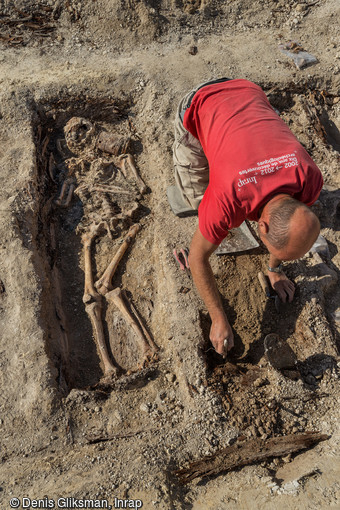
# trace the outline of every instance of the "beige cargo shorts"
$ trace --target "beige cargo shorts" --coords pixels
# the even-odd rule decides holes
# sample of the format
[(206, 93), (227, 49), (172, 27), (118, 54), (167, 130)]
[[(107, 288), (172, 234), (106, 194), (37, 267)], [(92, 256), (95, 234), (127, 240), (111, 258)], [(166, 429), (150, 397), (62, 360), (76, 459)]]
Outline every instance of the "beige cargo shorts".
[(180, 191), (185, 202), (194, 209), (197, 210), (206, 189), (209, 183), (209, 165), (199, 140), (186, 130), (183, 125), (183, 116), (186, 109), (189, 106), (194, 95), (202, 86), (230, 80), (226, 78), (202, 83), (189, 92), (180, 102), (176, 113), (174, 125), (175, 131), (175, 140), (173, 146), (173, 151), (174, 171), (176, 184)]

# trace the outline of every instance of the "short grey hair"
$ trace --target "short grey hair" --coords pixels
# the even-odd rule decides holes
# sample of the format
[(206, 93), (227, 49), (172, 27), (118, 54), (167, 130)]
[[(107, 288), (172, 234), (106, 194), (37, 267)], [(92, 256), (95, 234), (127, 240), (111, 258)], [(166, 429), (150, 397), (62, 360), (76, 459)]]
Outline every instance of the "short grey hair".
[(291, 197), (289, 197), (277, 204), (273, 204), (272, 208), (269, 213), (269, 229), (265, 236), (266, 238), (273, 247), (277, 249), (283, 249), (287, 244), (289, 239), (290, 225), (290, 221), (293, 215), (298, 208), (305, 208), (309, 213), (313, 214), (311, 210), (303, 203)]

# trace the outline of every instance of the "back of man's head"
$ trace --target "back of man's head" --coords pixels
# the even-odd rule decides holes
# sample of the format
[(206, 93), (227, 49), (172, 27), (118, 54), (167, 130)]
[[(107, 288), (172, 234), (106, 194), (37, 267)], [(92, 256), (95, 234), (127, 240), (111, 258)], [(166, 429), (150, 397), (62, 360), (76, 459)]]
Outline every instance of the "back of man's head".
[[(277, 257), (286, 260), (290, 260), (298, 258), (302, 256), (311, 248), (318, 236), (320, 231), (320, 224), (316, 215), (303, 203), (291, 197), (288, 196), (269, 204), (269, 215), (268, 230), (264, 236), (267, 246), (270, 251), (276, 251)], [(271, 246), (275, 250), (270, 250)]]

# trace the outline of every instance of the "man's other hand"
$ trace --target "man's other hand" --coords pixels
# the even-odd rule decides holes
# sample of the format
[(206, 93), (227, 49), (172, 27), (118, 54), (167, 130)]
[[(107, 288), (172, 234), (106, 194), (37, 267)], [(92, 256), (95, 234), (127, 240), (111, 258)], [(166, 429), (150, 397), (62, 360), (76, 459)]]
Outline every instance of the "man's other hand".
[[(234, 337), (232, 329), (226, 317), (213, 320), (210, 331), (210, 339), (217, 353), (225, 357), (227, 353), (234, 345)], [(225, 340), (227, 340), (227, 347), (225, 344)]]
[(295, 291), (295, 287), (293, 283), (287, 277), (283, 272), (279, 273), (272, 272), (268, 271), (268, 276), (272, 287), (275, 291), (279, 297), (282, 302), (286, 302), (287, 301), (292, 302), (294, 295)]

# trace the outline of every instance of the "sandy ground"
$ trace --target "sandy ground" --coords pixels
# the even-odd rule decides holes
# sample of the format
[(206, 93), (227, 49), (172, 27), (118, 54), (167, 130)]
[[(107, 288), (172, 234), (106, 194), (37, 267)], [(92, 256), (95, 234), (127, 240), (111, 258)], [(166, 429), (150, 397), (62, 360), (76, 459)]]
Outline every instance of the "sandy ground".
[[(114, 509), (115, 497), (124, 498), (133, 509), (133, 500), (142, 499), (144, 509), (308, 509), (339, 508), (339, 340), (340, 202), (339, 181), (340, 121), (340, 79), (339, 4), (334, 0), (312, 2), (187, 0), (95, 0), (35, 3), (23, 0), (15, 2), (0, 1), (0, 103), (1, 159), (0, 286), (1, 443), (0, 508), (9, 509), (11, 498), (41, 499), (39, 509), (67, 497), (107, 500)], [(195, 290), (190, 275), (177, 269), (171, 250), (189, 245), (198, 218), (180, 219), (172, 215), (166, 200), (166, 187), (173, 183), (171, 147), (173, 140), (172, 124), (177, 101), (196, 84), (220, 76), (247, 78), (263, 86), (271, 102), (321, 168), (326, 184), (316, 208), (329, 249), (329, 257), (308, 256), (284, 266), (298, 288), (294, 302), (279, 316), (259, 287), (256, 274), (265, 267), (267, 256), (263, 248), (234, 256), (212, 257), (212, 265), (237, 342), (228, 362), (223, 363), (209, 345), (209, 317)], [(103, 273), (132, 222), (142, 226), (123, 258), (114, 277), (114, 286), (124, 288), (160, 350), (144, 369), (135, 335), (112, 303), (102, 299), (105, 338), (121, 374), (112, 385), (102, 385), (103, 368), (82, 299), (84, 290), (84, 258), (81, 241), (91, 222), (128, 209), (136, 202), (134, 214), (114, 225), (112, 239), (103, 231), (93, 241), (92, 258), (95, 280)], [(306, 453), (272, 460), (181, 486), (173, 471), (236, 441), (317, 429), (330, 437)], [(75, 115), (92, 121), (96, 130), (131, 138), (131, 150), (148, 191), (142, 195), (130, 175), (126, 180), (117, 170), (117, 158), (101, 152), (90, 140), (76, 155), (65, 149), (63, 127)], [(268, 333), (277, 333), (290, 344), (299, 358), (302, 377), (294, 382), (270, 367), (264, 355), (263, 340)], [(320, 62), (301, 71), (277, 49), (279, 41), (296, 40)], [(76, 167), (69, 182), (87, 189), (85, 195), (78, 192), (66, 209), (55, 204), (72, 161)], [(109, 182), (131, 192), (120, 197), (89, 190), (91, 185), (105, 185)], [(70, 500), (61, 504), (63, 508), (74, 508)]]

